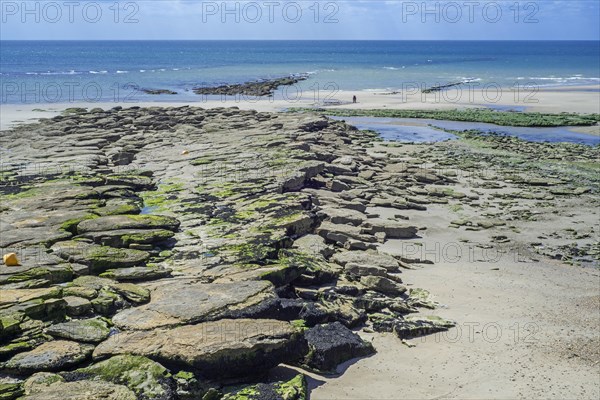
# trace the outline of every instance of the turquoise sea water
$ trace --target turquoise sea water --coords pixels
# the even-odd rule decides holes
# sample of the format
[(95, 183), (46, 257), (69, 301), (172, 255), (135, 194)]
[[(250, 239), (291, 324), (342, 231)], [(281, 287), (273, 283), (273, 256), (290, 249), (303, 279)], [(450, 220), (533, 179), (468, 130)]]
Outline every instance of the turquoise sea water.
[[(600, 41), (509, 42), (505, 41), (306, 41), (0, 41), (0, 102), (5, 103), (55, 103), (81, 100), (92, 101), (132, 100), (145, 101), (193, 101), (200, 97), (190, 92), (193, 87), (271, 78), (295, 74), (309, 74), (310, 78), (300, 85), (304, 94), (319, 91), (322, 99), (337, 90), (399, 90), (411, 84), (430, 86), (459, 81), (469, 80), (480, 86), (491, 85), (510, 87), (518, 85), (554, 86), (600, 84)], [(170, 89), (179, 94), (155, 96), (142, 94), (131, 87)], [(293, 91), (287, 94), (291, 99), (297, 94)]]

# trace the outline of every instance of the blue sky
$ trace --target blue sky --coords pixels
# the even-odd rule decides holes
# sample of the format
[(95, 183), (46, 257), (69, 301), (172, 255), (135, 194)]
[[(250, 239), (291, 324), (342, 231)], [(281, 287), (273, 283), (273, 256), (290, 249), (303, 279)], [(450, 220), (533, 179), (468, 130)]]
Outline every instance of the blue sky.
[(271, 39), (312, 40), (368, 39), (373, 40), (549, 40), (600, 40), (600, 0), (576, 0), (500, 1), (480, 0), (436, 1), (322, 0), (299, 1), (283, 0), (232, 1), (176, 0), (146, 0), (142, 1), (112, 0), (78, 1), (67, 4), (67, 0), (38, 1), (0, 0), (1, 19), (0, 36), (1, 40), (38, 39), (53, 39), (106, 40), (123, 39), (140, 40), (185, 39), (196, 40), (241, 39), (267, 40)]

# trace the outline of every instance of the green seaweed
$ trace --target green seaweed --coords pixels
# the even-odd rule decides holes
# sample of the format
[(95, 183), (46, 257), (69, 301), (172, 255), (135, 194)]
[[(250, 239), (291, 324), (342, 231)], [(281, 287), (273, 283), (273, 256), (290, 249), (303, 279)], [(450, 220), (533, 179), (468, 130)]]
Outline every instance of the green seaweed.
[(592, 126), (600, 122), (600, 114), (575, 114), (563, 113), (559, 114), (524, 112), (496, 111), (488, 109), (444, 110), (400, 110), (376, 109), (370, 110), (358, 109), (354, 110), (346, 109), (325, 109), (291, 108), (289, 112), (318, 112), (333, 116), (350, 117), (372, 117), (428, 119), (488, 123), (505, 126), (538, 127), (567, 126)]

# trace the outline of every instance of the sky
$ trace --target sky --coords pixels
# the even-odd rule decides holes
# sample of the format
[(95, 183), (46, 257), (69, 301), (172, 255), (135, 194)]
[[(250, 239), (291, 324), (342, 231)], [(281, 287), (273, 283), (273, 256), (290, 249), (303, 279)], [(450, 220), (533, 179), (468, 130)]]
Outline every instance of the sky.
[(233, 1), (175, 0), (80, 0), (50, 0), (46, 1), (0, 0), (0, 40), (600, 40), (600, 0), (477, 1), (469, 0), (447, 1), (321, 0), (300, 1), (282, 0)]

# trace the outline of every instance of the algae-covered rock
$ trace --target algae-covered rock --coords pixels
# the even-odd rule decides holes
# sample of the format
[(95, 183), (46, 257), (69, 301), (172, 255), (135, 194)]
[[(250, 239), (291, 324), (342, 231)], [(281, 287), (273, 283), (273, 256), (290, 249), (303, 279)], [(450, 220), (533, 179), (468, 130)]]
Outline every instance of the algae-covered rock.
[(306, 379), (304, 375), (300, 374), (290, 380), (285, 382), (265, 383), (261, 383), (245, 387), (226, 394), (222, 397), (222, 400), (306, 400), (308, 397), (308, 391)]
[(129, 301), (138, 304), (145, 303), (150, 300), (150, 294), (149, 290), (135, 284), (131, 283), (118, 283), (111, 286), (114, 291), (122, 296)]
[(176, 230), (180, 224), (178, 220), (172, 217), (155, 215), (112, 215), (86, 220), (78, 224), (77, 231), (80, 235), (89, 232), (98, 232), (119, 230), (128, 229), (164, 229), (172, 231)]
[(81, 342), (98, 343), (104, 340), (109, 336), (110, 330), (108, 323), (103, 318), (91, 318), (87, 319), (73, 320), (52, 325), (46, 329), (46, 333), (55, 337), (60, 338), (68, 339)]
[(407, 304), (412, 307), (420, 307), (432, 309), (436, 308), (437, 304), (432, 298), (430, 292), (424, 289), (418, 288), (413, 288), (408, 291), (409, 296), (407, 300)]
[(1, 366), (3, 369), (20, 373), (29, 373), (41, 371), (55, 371), (74, 366), (86, 360), (92, 353), (94, 346), (87, 344), (81, 344), (76, 342), (60, 340), (45, 343), (30, 351), (18, 354), (14, 356)]
[(365, 276), (361, 277), (360, 281), (366, 288), (377, 291), (381, 293), (386, 294), (391, 296), (395, 296), (400, 295), (406, 292), (407, 288), (388, 278), (380, 276), (374, 276)]
[(16, 381), (12, 381), (4, 380), (0, 378), (0, 400), (11, 400), (16, 399), (23, 394), (24, 391), (20, 382)]
[(92, 379), (95, 380), (101, 380), (128, 387), (131, 390), (140, 398), (150, 400), (168, 400), (174, 398), (174, 389), (175, 383), (168, 370), (161, 365), (145, 357), (129, 355), (119, 355), (89, 366), (61, 374), (68, 381), (75, 381)]
[(52, 250), (60, 257), (68, 261), (86, 265), (90, 267), (91, 272), (96, 273), (104, 272), (108, 269), (115, 268), (131, 267), (145, 263), (149, 258), (148, 252), (131, 249), (122, 249), (76, 241), (67, 241), (65, 242), (60, 242), (52, 246)]
[(397, 321), (393, 325), (393, 330), (399, 338), (406, 339), (430, 334), (447, 330), (455, 326), (455, 323), (436, 316), (417, 316), (407, 316)]
[(120, 230), (106, 231), (99, 231), (87, 232), (76, 237), (79, 238), (84, 238), (92, 240), (96, 243), (107, 246), (118, 247), (127, 247), (133, 244), (150, 244), (163, 242), (175, 235), (172, 231), (164, 229), (118, 229)]
[(375, 351), (371, 343), (364, 341), (356, 334), (337, 321), (329, 324), (319, 325), (311, 328), (304, 333), (310, 350), (302, 363), (313, 369), (326, 372), (333, 372), (339, 364), (356, 357), (361, 357), (373, 354)]
[(124, 268), (109, 270), (101, 274), (100, 277), (114, 279), (118, 281), (144, 281), (164, 278), (170, 276), (172, 270), (165, 268), (137, 267), (131, 267), (129, 268)]
[(25, 396), (20, 398), (24, 400), (131, 400), (137, 400), (135, 393), (126, 387), (103, 381), (88, 380), (84, 381), (66, 382), (63, 378), (58, 375), (52, 374), (35, 374), (25, 382)]
[(89, 313), (92, 309), (92, 305), (89, 300), (81, 297), (71, 296), (66, 296), (62, 298), (66, 303), (66, 311), (69, 316), (81, 316)]
[(96, 347), (93, 355), (96, 360), (115, 355), (130, 354), (148, 357), (170, 368), (192, 370), (207, 378), (225, 378), (260, 374), (279, 364), (296, 360), (306, 352), (306, 345), (301, 331), (286, 322), (274, 320), (252, 319), (229, 320), (229, 319), (178, 327), (171, 329), (157, 329), (146, 331), (123, 332), (113, 335)]

